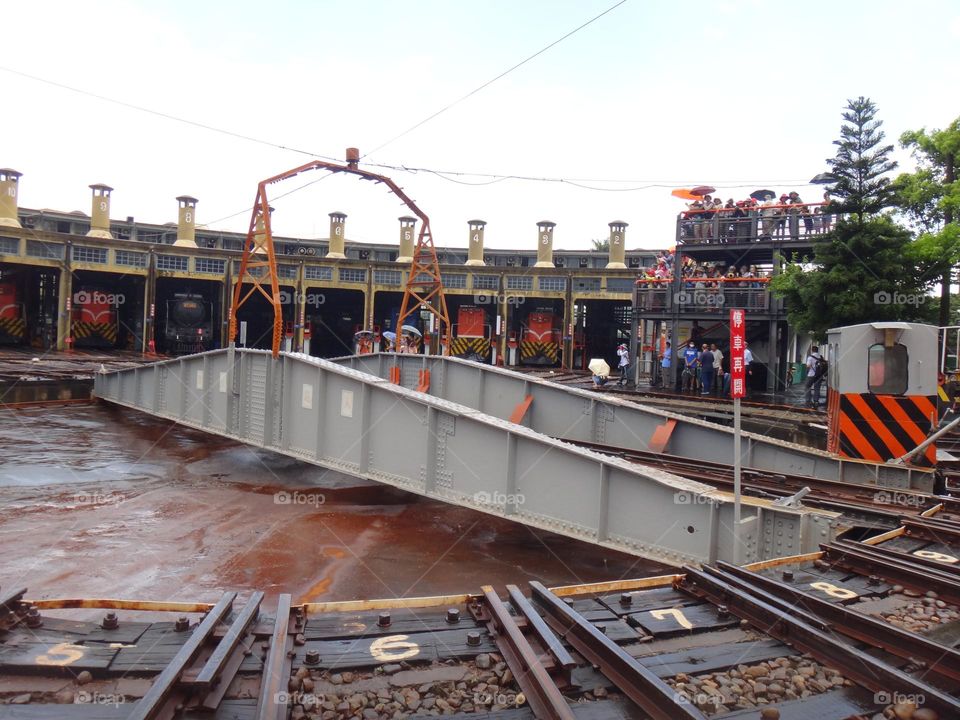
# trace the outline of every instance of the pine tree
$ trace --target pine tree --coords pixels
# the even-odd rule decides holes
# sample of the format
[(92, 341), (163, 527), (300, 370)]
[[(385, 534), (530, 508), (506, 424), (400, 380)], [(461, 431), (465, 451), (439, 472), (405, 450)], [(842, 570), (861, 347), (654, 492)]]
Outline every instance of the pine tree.
[(850, 100), (844, 113), (836, 157), (827, 161), (836, 182), (830, 191), (834, 198), (829, 211), (847, 214), (814, 244), (814, 257), (786, 264), (783, 272), (771, 281), (773, 292), (785, 299), (790, 323), (798, 330), (823, 338), (829, 328), (881, 320), (923, 320), (928, 313), (924, 281), (915, 270), (916, 258), (910, 232), (882, 211), (894, 204), (894, 194), (887, 174), (897, 166), (890, 158), (893, 145), (882, 146), (884, 135), (876, 118), (877, 108), (868, 98)]
[(890, 158), (894, 145), (881, 145), (886, 135), (881, 129), (882, 122), (875, 119), (877, 112), (877, 106), (870, 100), (862, 96), (854, 100), (849, 100), (843, 115), (844, 123), (841, 128), (841, 137), (833, 143), (839, 147), (835, 157), (827, 160), (831, 173), (836, 179), (835, 184), (828, 188), (835, 200), (833, 208), (840, 212), (853, 214), (858, 222), (862, 223), (867, 215), (878, 213), (893, 205), (894, 195), (888, 175), (898, 164)]

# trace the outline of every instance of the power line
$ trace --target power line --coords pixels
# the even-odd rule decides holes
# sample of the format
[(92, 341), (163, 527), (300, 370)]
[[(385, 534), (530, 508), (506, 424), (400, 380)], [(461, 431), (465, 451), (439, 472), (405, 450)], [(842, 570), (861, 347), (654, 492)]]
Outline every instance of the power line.
[(378, 151), (397, 140), (412, 132), (433, 119), (519, 68), (596, 21), (626, 2), (628, 0), (621, 0), (602, 12), (503, 72), (479, 86), (465, 95), (444, 107), (387, 141), (362, 156), (365, 157)]
[(278, 149), (297, 153), (309, 156), (338, 162), (340, 159), (327, 156), (243, 134), (143, 106), (103, 95), (7, 67), (0, 65), (0, 70), (15, 75), (58, 88), (120, 106), (221, 134)]

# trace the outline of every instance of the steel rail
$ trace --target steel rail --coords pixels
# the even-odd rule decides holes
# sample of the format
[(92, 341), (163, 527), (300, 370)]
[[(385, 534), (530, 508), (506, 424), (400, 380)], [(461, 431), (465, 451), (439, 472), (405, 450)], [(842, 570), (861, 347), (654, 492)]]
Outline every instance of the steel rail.
[(550, 677), (540, 659), (527, 640), (506, 607), (491, 586), (482, 586), (482, 591), (485, 605), (492, 616), (488, 626), (493, 634), (497, 644), (536, 717), (548, 720), (574, 720), (574, 715), (570, 706)]
[(706, 720), (705, 716), (680, 694), (663, 681), (537, 581), (530, 581), (530, 587), (534, 601), (544, 610), (547, 623), (562, 637), (566, 639), (585, 659), (597, 666), (604, 675), (625, 695), (635, 703), (654, 720)]
[(158, 718), (173, 694), (184, 672), (195, 659), (203, 646), (212, 636), (217, 627), (230, 612), (237, 593), (229, 592), (224, 594), (193, 632), (163, 671), (155, 678), (150, 688), (139, 701), (128, 716), (128, 720), (152, 720)]
[[(953, 564), (914, 554), (891, 548), (885, 547), (882, 542), (876, 545), (867, 545), (866, 548), (880, 548), (883, 553), (892, 559), (901, 561), (903, 563), (911, 565), (918, 565), (960, 577), (960, 563)], [(861, 547), (861, 544), (853, 543), (853, 547)], [(838, 544), (843, 545), (846, 541), (842, 541)]]
[(844, 669), (844, 676), (875, 692), (896, 692), (925, 697), (924, 707), (931, 708), (947, 717), (960, 717), (960, 700), (939, 689), (877, 659), (867, 652), (860, 650), (768, 603), (755, 596), (744, 593), (737, 587), (721, 579), (691, 567), (686, 567), (684, 578), (678, 585), (679, 589), (717, 605), (725, 605), (728, 610), (763, 632), (813, 657), (824, 664)]
[(224, 671), (229, 659), (234, 653), (250, 625), (257, 617), (265, 593), (256, 590), (250, 597), (245, 605), (234, 619), (226, 633), (205, 663), (193, 684), (203, 691), (207, 691), (221, 675)]
[[(919, 514), (925, 505), (933, 506), (946, 501), (960, 502), (954, 499), (907, 489), (895, 489), (823, 479), (813, 477), (770, 472), (754, 468), (743, 468), (743, 483), (748, 488), (787, 497), (807, 486), (814, 491), (805, 499), (829, 506), (835, 506), (848, 510), (854, 507), (867, 508), (891, 520), (899, 520), (907, 506), (915, 508)], [(678, 475), (703, 482), (733, 487), (733, 471), (731, 466), (720, 463), (688, 459), (683, 457), (573, 440), (563, 440), (568, 442), (646, 466), (657, 467)], [(905, 502), (887, 502), (879, 498), (884, 496)]]
[(904, 517), (900, 520), (905, 529), (905, 535), (912, 537), (920, 536), (925, 539), (950, 544), (960, 544), (960, 523), (949, 520), (938, 519), (934, 516), (921, 518)]
[(516, 585), (506, 585), (511, 604), (518, 613), (527, 620), (531, 629), (537, 636), (540, 642), (550, 654), (558, 667), (566, 676), (569, 681), (569, 674), (572, 668), (576, 667), (576, 662), (536, 610)]
[(286, 689), (292, 659), (287, 655), (292, 646), (292, 639), (289, 634), (292, 597), (290, 594), (281, 594), (279, 598), (273, 632), (270, 639), (268, 655), (263, 670), (255, 720), (281, 720), (286, 717), (288, 702), (280, 702)]
[(825, 561), (832, 565), (838, 565), (862, 575), (876, 575), (923, 593), (933, 590), (945, 601), (960, 604), (960, 579), (947, 572), (928, 567), (921, 567), (911, 562), (905, 561), (883, 550), (881, 546), (866, 546), (843, 541), (821, 545)]
[(725, 562), (719, 562), (716, 567), (704, 567), (705, 572), (738, 587), (745, 592), (758, 597), (769, 596), (775, 597), (781, 603), (781, 608), (792, 614), (799, 608), (808, 611), (825, 622), (828, 629), (869, 644), (908, 660), (922, 660), (934, 672), (956, 681), (960, 681), (960, 651), (940, 644), (879, 619), (815, 596), (778, 580), (757, 574)]

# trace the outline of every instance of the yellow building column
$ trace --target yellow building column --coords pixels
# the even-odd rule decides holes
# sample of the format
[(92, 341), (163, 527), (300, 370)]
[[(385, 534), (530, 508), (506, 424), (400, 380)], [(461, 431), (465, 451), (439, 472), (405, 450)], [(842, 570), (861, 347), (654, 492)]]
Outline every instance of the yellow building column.
[(18, 182), (22, 174), (15, 170), (5, 168), (0, 170), (0, 227), (21, 228), (18, 218)]
[(628, 223), (617, 220), (609, 223), (610, 230), (609, 243), (609, 258), (606, 269), (625, 269), (625, 231)]
[(110, 229), (110, 199), (113, 188), (103, 184), (94, 184), (89, 186), (92, 192), (91, 230), (87, 233), (87, 237), (107, 239), (113, 239)]
[(547, 268), (551, 268), (555, 267), (553, 260), (553, 240), (555, 223), (545, 220), (538, 222), (538, 232), (537, 261), (534, 267)]
[(482, 220), (470, 220), (468, 223), (470, 232), (469, 241), (468, 259), (465, 264), (468, 266), (485, 266), (483, 253), (484, 251), (484, 231), (486, 222)]
[(332, 259), (345, 259), (345, 221), (347, 214), (340, 212), (334, 212), (329, 214), (330, 220), (330, 229), (328, 253), (326, 257)]
[(410, 216), (403, 216), (398, 219), (401, 225), (400, 230), (400, 238), (398, 255), (396, 259), (396, 263), (412, 263), (415, 244), (414, 234), (417, 218)]
[(177, 238), (173, 246), (196, 248), (195, 231), (196, 224), (195, 215), (195, 211), (198, 200), (194, 197), (183, 195), (176, 198), (178, 202), (178, 221)]

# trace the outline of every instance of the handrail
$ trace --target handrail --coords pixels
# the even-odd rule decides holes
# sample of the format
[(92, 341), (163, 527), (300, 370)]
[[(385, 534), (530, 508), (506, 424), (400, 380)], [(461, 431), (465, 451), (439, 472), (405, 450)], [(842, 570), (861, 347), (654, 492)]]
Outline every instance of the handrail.
[[(821, 207), (829, 205), (829, 203), (823, 202), (817, 203), (796, 203), (772, 205), (767, 205), (759, 204), (739, 207), (747, 212), (756, 211), (782, 209), (784, 208), (789, 209)], [(690, 209), (678, 213), (678, 218), (694, 218), (705, 213), (718, 214), (722, 214), (731, 216), (739, 208), (720, 207), (722, 208), (708, 208)]]
[[(731, 278), (724, 277), (682, 276), (681, 283), (697, 282), (712, 283), (731, 283), (735, 284), (756, 283), (768, 284), (771, 280), (771, 277), (744, 277), (740, 276)], [(675, 278), (660, 278), (638, 277), (634, 284), (638, 286), (645, 284), (656, 284), (671, 285), (675, 280)]]

